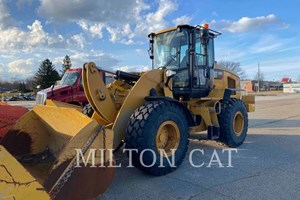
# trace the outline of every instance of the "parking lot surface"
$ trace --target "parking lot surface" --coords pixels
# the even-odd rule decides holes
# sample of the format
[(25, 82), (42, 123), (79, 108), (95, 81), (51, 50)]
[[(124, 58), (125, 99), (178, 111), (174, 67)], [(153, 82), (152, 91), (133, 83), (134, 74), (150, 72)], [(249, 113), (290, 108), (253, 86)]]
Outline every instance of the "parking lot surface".
[[(299, 199), (300, 195), (300, 94), (293, 94), (291, 95), (269, 96), (258, 96), (256, 103), (256, 112), (249, 114), (249, 126), (248, 135), (244, 144), (238, 148), (237, 153), (232, 152), (232, 167), (228, 167), (228, 154), (221, 152), (225, 147), (213, 141), (199, 140), (200, 136), (194, 134), (190, 142), (189, 151), (186, 156), (184, 161), (178, 169), (172, 173), (161, 177), (155, 177), (147, 175), (135, 168), (127, 168), (128, 162), (128, 157), (120, 152), (116, 154), (117, 162), (125, 166), (117, 169), (113, 183), (104, 195), (102, 199), (151, 199), (155, 200), (180, 199), (192, 200), (201, 199), (226, 199), (230, 200), (235, 199), (239, 200), (268, 199), (272, 200), (277, 199)], [(217, 164), (211, 167), (207, 167), (213, 154), (215, 148), (224, 167), (221, 167)], [(204, 162), (204, 166), (199, 168), (192, 167), (189, 161), (190, 152), (195, 149), (202, 149), (204, 154), (197, 152), (193, 154), (193, 163), (199, 165)]]
[(26, 107), (28, 109), (32, 109), (35, 104), (36, 104), (35, 101), (8, 101), (8, 103), (9, 105), (18, 106)]

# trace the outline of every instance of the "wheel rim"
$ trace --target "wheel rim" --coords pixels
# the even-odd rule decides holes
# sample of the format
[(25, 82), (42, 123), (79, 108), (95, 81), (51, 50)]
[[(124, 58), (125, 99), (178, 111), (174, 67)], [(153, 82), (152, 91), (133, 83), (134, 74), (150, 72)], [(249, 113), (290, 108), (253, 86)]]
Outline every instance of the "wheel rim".
[(239, 111), (235, 114), (233, 124), (234, 131), (237, 136), (240, 136), (242, 134), (244, 127), (244, 118), (243, 114)]
[(180, 137), (180, 132), (178, 127), (176, 123), (172, 121), (166, 121), (162, 123), (158, 129), (156, 136), (156, 147), (159, 152), (161, 149), (165, 151), (165, 153), (164, 155), (162, 151), (161, 154), (165, 156), (167, 155), (168, 157), (171, 156), (174, 151), (172, 153), (172, 149), (177, 149), (179, 145)]

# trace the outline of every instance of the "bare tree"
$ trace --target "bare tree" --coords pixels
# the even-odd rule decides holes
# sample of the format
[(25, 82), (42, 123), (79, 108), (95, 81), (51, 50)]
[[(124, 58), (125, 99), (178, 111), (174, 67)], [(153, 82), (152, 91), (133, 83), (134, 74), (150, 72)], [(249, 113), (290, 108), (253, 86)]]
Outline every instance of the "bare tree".
[(265, 77), (263, 72), (260, 71), (256, 73), (254, 77), (255, 84), (256, 83), (257, 83), (259, 79), (259, 86), (260, 88), (264, 88), (265, 87), (264, 83)]
[(35, 89), (34, 86), (34, 77), (30, 77), (25, 80), (26, 88), (28, 88), (28, 90), (33, 91)]
[(246, 77), (245, 71), (242, 69), (240, 63), (238, 62), (228, 61), (222, 60), (217, 62), (218, 64), (219, 65), (224, 67), (232, 71), (238, 75), (241, 79), (245, 79)]
[[(260, 81), (264, 81), (265, 77), (263, 72), (260, 71), (259, 74), (259, 79)], [(254, 77), (254, 80), (258, 80), (258, 72), (257, 72)]]

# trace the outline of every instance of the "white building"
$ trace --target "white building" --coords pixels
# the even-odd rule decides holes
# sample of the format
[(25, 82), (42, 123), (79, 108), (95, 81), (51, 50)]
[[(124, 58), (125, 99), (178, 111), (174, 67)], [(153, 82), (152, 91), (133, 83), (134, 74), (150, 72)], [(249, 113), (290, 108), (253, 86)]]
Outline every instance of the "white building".
[(283, 84), (283, 92), (286, 93), (300, 93), (300, 83), (286, 83), (288, 84)]

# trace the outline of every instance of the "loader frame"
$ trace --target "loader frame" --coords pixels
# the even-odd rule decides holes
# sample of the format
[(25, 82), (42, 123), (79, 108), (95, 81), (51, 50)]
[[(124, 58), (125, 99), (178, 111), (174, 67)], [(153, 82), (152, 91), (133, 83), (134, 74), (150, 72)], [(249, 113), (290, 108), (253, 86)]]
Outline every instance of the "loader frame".
[[(0, 146), (0, 156), (4, 157), (4, 166), (0, 165), (0, 170), (6, 170), (5, 174), (0, 172), (0, 198), (10, 195), (21, 198), (23, 191), (28, 194), (34, 190), (42, 190), (33, 194), (43, 197), (55, 199), (67, 198), (72, 199), (94, 198), (105, 191), (112, 180), (114, 169), (109, 167), (105, 163), (114, 163), (114, 157), (110, 155), (112, 149), (117, 150), (124, 142), (127, 149), (138, 149), (138, 152), (133, 152), (132, 156), (134, 165), (149, 174), (160, 176), (174, 171), (182, 162), (188, 149), (189, 135), (207, 130), (207, 138), (220, 141), (231, 147), (238, 147), (243, 143), (246, 137), (248, 125), (248, 117), (247, 113), (255, 110), (255, 100), (253, 96), (243, 96), (240, 87), (240, 79), (236, 74), (206, 59), (204, 64), (199, 66), (204, 74), (194, 78), (196, 65), (195, 56), (196, 41), (204, 47), (203, 56), (214, 58), (213, 49), (208, 50), (208, 46), (213, 44), (213, 38), (220, 34), (203, 26), (195, 26), (183, 25), (150, 34), (150, 58), (155, 59), (156, 51), (153, 45), (156, 41), (155, 36), (171, 33), (175, 35), (186, 31), (188, 64), (184, 69), (172, 68), (170, 65), (180, 53), (176, 45), (170, 44), (175, 54), (163, 65), (147, 72), (135, 73), (102, 71), (114, 75), (116, 80), (108, 86), (99, 77), (99, 68), (92, 62), (83, 64), (82, 77), (85, 95), (94, 111), (91, 119), (78, 111), (78, 107), (51, 101), (47, 101), (46, 106), (38, 105), (20, 119), (4, 138)], [(152, 156), (146, 153), (141, 155), (144, 149), (152, 149), (159, 155), (165, 149), (164, 161), (172, 156), (177, 156), (176, 167), (170, 166), (160, 168), (157, 162), (150, 168), (142, 166), (140, 162), (149, 162)], [(88, 157), (93, 149), (104, 149), (103, 154), (94, 151), (93, 156), (97, 157), (98, 163), (80, 161), (86, 165), (82, 168), (74, 168), (74, 160), (78, 149), (84, 149), (82, 156)], [(10, 172), (21, 175), (20, 184), (15, 184), (14, 176), (10, 176)], [(82, 180), (86, 181), (96, 187), (91, 187), (87, 184), (77, 184)], [(23, 163), (24, 160), (37, 161), (44, 161), (40, 162)], [(23, 145), (19, 145), (25, 138), (27, 143)], [(5, 169), (5, 165), (12, 167), (9, 171)], [(95, 164), (104, 168), (93, 168)], [(194, 80), (200, 86), (195, 88)], [(23, 189), (24, 183), (30, 186)], [(186, 69), (186, 74), (180, 73)]]

